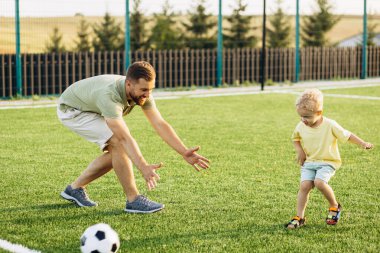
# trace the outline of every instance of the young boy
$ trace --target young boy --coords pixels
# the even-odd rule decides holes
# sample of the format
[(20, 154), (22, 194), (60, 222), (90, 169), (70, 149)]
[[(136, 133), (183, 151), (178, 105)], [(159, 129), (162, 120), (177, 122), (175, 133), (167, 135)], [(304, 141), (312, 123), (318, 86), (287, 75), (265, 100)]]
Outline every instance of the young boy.
[(323, 94), (317, 89), (309, 89), (304, 91), (296, 101), (296, 108), (297, 112), (301, 118), (293, 133), (292, 138), (297, 155), (297, 160), (301, 167), (301, 180), (300, 187), (297, 199), (297, 215), (285, 226), (289, 229), (294, 229), (305, 225), (305, 217), (304, 215), (310, 191), (315, 187), (322, 193), (329, 203), (329, 213), (326, 219), (327, 225), (334, 225), (338, 222), (342, 208), (337, 201), (332, 188), (327, 183), (341, 165), (341, 160), (337, 144), (337, 140), (344, 142), (348, 141), (356, 144), (365, 149), (369, 149), (374, 148), (372, 144), (364, 141), (352, 133), (344, 129), (335, 121), (322, 116), (323, 108)]

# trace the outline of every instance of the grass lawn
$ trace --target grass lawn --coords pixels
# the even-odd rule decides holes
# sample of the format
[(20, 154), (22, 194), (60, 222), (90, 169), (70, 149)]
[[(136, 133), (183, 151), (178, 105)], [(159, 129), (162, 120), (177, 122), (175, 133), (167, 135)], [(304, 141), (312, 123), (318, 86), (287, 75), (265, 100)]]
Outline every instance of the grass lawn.
[(369, 96), (380, 97), (380, 91), (379, 87), (375, 86), (377, 87), (366, 87), (365, 89), (361, 88), (355, 88), (343, 89), (339, 89), (323, 90), (324, 93), (335, 94), (354, 95), (365, 96)]
[[(380, 124), (379, 101), (325, 97), (325, 116), (337, 120), (342, 126), (375, 145), (375, 149), (366, 151), (352, 144), (339, 145), (344, 164), (330, 182), (343, 209), (342, 218), (337, 226), (327, 226), (324, 221), (327, 214), (328, 204), (319, 192), (314, 190), (311, 195), (307, 211), (307, 225), (299, 230), (286, 231), (283, 226), (295, 213), (296, 198), (299, 182), (299, 169), (295, 162), (295, 153), (290, 139), (293, 129), (299, 120), (294, 108), (295, 95), (285, 94), (262, 94), (257, 95), (167, 100), (156, 100), (162, 114), (172, 125), (188, 146), (201, 145), (200, 153), (212, 160), (212, 166), (209, 170), (198, 173), (188, 165), (155, 134), (138, 107), (125, 120), (149, 163), (165, 162), (165, 166), (160, 172), (161, 179), (156, 190), (148, 192), (142, 178), (136, 170), (137, 183), (141, 192), (154, 200), (164, 203), (166, 207), (163, 211), (149, 215), (130, 215), (123, 212), (125, 198), (113, 171), (88, 186), (88, 191), (92, 199), (100, 204), (95, 208), (78, 208), (60, 198), (59, 194), (99, 153), (98, 148), (73, 134), (58, 122), (53, 108), (12, 110), (0, 110), (0, 166), (1, 170), (0, 185), (0, 238), (15, 243), (44, 252), (79, 252), (79, 237), (88, 226), (101, 222), (109, 223), (120, 235), (122, 252), (377, 252), (380, 247), (380, 195), (378, 186), (380, 162)], [(374, 94), (379, 95), (380, 87), (370, 88)], [(366, 94), (358, 89), (348, 89), (355, 94)], [(331, 93), (344, 93), (338, 90)]]

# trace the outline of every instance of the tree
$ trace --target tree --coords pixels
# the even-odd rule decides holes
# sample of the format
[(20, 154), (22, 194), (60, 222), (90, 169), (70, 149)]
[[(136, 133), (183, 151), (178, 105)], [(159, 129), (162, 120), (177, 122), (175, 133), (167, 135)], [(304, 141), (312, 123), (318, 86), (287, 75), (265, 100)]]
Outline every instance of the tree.
[(228, 22), (231, 24), (230, 28), (224, 29), (228, 32), (225, 34), (223, 34), (224, 38), (224, 45), (229, 48), (254, 47), (257, 43), (257, 38), (252, 35), (248, 35), (250, 31), (257, 29), (250, 26), (251, 17), (243, 15), (243, 12), (246, 10), (247, 4), (243, 4), (243, 0), (236, 0), (237, 7), (233, 10), (233, 14), (227, 18)]
[(307, 46), (322, 47), (328, 45), (329, 41), (326, 37), (326, 33), (329, 31), (339, 22), (340, 18), (335, 16), (331, 13), (332, 6), (328, 2), (328, 0), (316, 0), (319, 9), (313, 14), (304, 18), (302, 27), (302, 31), (301, 38), (302, 36), (304, 46), (309, 47)]
[(185, 36), (185, 42), (187, 47), (192, 48), (198, 49), (207, 48), (216, 48), (216, 41), (215, 34), (210, 36), (210, 30), (216, 26), (216, 22), (212, 20), (212, 14), (206, 14), (206, 9), (204, 5), (206, 0), (198, 0), (196, 5), (194, 7), (193, 11), (188, 12), (190, 24), (186, 23), (183, 23), (185, 30), (189, 32), (189, 36)]
[(124, 33), (121, 28), (121, 24), (116, 22), (116, 20), (112, 17), (111, 17), (109, 13), (106, 13), (101, 24), (94, 24), (93, 29), (95, 36), (92, 42), (95, 51), (103, 51), (122, 50), (124, 47), (123, 41), (124, 43), (123, 35)]
[(367, 28), (368, 30), (367, 46), (376, 46), (374, 40), (376, 36), (376, 29), (378, 25), (379, 24), (375, 23), (375, 19), (374, 18), (375, 14), (373, 15), (369, 15), (369, 20)]
[(76, 51), (83, 52), (90, 51), (92, 47), (89, 39), (89, 33), (90, 35), (89, 31), (88, 33), (89, 25), (84, 18), (81, 18), (79, 25), (77, 29), (78, 30), (77, 33), (78, 40), (74, 41), (75, 45), (74, 50)]
[(150, 47), (154, 49), (178, 49), (184, 47), (180, 33), (174, 29), (176, 23), (174, 19), (174, 15), (172, 11), (172, 7), (169, 5), (169, 1), (166, 0), (163, 6), (162, 13), (156, 14), (154, 16), (155, 24), (153, 28), (152, 27), (152, 32), (148, 40)]
[(290, 38), (291, 26), (289, 20), (285, 14), (284, 13), (281, 7), (282, 0), (277, 0), (277, 9), (273, 16), (270, 19), (270, 23), (272, 28), (267, 28), (268, 34), (268, 47), (273, 48), (285, 48), (289, 46), (290, 44)]
[(135, 0), (134, 3), (130, 21), (131, 27), (131, 50), (137, 50), (146, 47), (146, 41), (145, 36), (146, 32), (145, 28), (145, 24), (147, 20), (144, 16), (142, 10), (140, 9), (141, 1), (142, 0)]
[(58, 27), (54, 27), (53, 30), (52, 34), (50, 36), (49, 40), (46, 44), (46, 51), (50, 53), (54, 53), (65, 52), (66, 50), (64, 46), (63, 44), (62, 46), (62, 39), (63, 35), (60, 32)]

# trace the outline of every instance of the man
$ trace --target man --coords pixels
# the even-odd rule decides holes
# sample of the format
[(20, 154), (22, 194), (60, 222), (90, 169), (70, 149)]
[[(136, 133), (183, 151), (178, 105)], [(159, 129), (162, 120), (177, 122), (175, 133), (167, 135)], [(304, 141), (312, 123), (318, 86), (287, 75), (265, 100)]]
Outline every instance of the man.
[(104, 153), (88, 165), (81, 175), (60, 194), (64, 199), (74, 202), (79, 206), (84, 207), (96, 206), (97, 204), (90, 200), (85, 190), (86, 185), (113, 169), (119, 179), (127, 198), (125, 211), (132, 213), (152, 213), (162, 209), (165, 205), (149, 200), (145, 196), (140, 195), (135, 183), (132, 162), (138, 168), (145, 180), (149, 190), (155, 188), (159, 177), (156, 172), (163, 164), (148, 164), (144, 158), (137, 144), (122, 117), (128, 114), (136, 105), (140, 106), (150, 123), (163, 140), (176, 151), (190, 164), (198, 171), (209, 168), (208, 159), (196, 153), (200, 147), (188, 148), (184, 145), (171, 126), (164, 120), (156, 107), (155, 102), (151, 94), (155, 86), (155, 70), (149, 63), (141, 61), (133, 64), (128, 68), (126, 76), (114, 75), (102, 75), (89, 78), (76, 82), (66, 89), (60, 97), (57, 111), (58, 117), (64, 125), (89, 141), (97, 144)]

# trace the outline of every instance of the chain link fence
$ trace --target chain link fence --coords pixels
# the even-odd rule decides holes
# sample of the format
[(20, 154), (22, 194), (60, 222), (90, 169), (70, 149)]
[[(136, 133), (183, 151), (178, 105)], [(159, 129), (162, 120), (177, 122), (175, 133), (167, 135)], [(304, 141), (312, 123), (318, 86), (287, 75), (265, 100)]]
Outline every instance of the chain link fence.
[[(125, 70), (125, 31), (126, 1), (116, 0), (68, 0), (64, 1), (52, 0), (19, 0), (21, 69), (22, 77), (22, 96), (58, 94), (74, 81), (94, 75), (108, 73), (123, 74)], [(193, 86), (204, 87), (215, 85), (217, 78), (217, 42), (218, 0), (200, 0), (190, 1), (130, 0), (129, 4), (130, 14), (130, 36), (131, 60), (149, 60), (157, 70), (157, 88), (188, 88)], [(296, 81), (296, 63), (296, 1), (284, 0), (266, 0), (267, 23), (265, 63), (262, 62), (263, 10), (263, 1), (233, 0), (224, 0), (222, 9), (223, 19), (223, 62), (222, 67), (223, 83), (236, 86), (257, 84), (262, 78), (261, 69), (265, 67), (264, 75), (268, 85), (277, 82)], [(314, 80), (352, 78), (360, 78), (362, 70), (362, 50), (364, 1), (350, 0), (301, 0), (300, 5), (300, 58), (299, 80)], [(16, 41), (15, 0), (1, 0), (0, 8), (0, 97), (11, 97), (16, 95)], [(378, 47), (380, 43), (380, 2), (376, 0), (367, 0), (368, 62), (368, 77), (380, 76), (380, 53)], [(330, 28), (324, 31), (310, 25), (310, 17), (317, 17), (322, 2), (327, 4), (328, 11), (332, 14)], [(310, 37), (323, 42), (323, 44), (306, 43)]]

